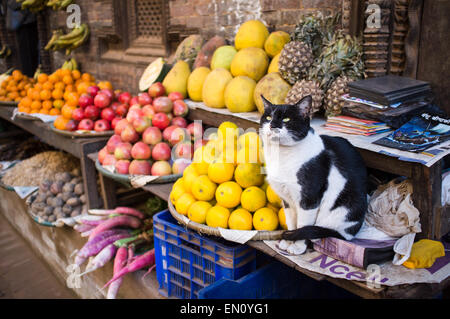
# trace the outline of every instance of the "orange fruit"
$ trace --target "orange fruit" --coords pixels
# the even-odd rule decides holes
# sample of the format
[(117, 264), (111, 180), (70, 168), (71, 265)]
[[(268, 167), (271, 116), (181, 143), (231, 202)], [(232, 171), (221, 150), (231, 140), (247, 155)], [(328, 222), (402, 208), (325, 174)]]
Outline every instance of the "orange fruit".
[(77, 92), (80, 96), (81, 95), (85, 93), (87, 93), (87, 88), (89, 87), (89, 83), (87, 82), (82, 81), (82, 82), (77, 85), (76, 86)]
[(108, 81), (100, 81), (98, 85), (100, 89), (111, 89), (111, 90), (113, 89), (112, 84)]
[(40, 90), (37, 89), (33, 89), (32, 95), (32, 99), (35, 101), (40, 101)]
[(53, 84), (59, 81), (60, 81), (60, 80), (59, 76), (55, 73), (52, 73), (50, 76), (49, 74), (48, 81)]
[(71, 106), (75, 106), (74, 107), (78, 106), (79, 95), (75, 92), (69, 92), (65, 98), (66, 103)]
[(51, 108), (49, 111), (49, 115), (60, 115), (61, 113), (59, 109), (55, 108)]
[(67, 119), (62, 116), (60, 116), (55, 119), (54, 123), (53, 123), (56, 129), (65, 130), (67, 122), (71, 119)]
[(63, 107), (64, 103), (64, 101), (60, 99), (56, 99), (58, 100), (54, 100), (53, 103), (53, 107), (59, 110), (60, 109)]
[(72, 84), (68, 85), (67, 85), (65, 89), (66, 92), (74, 92), (75, 90), (75, 86)]
[(1, 88), (0, 91), (0, 96), (5, 96), (7, 93), (5, 89)]
[(21, 103), (24, 107), (31, 107), (31, 103), (33, 102), (30, 98), (26, 96), (27, 97), (22, 98)]
[(63, 98), (63, 94), (64, 94), (62, 90), (58, 89), (54, 89), (52, 92), (52, 98), (56, 100), (61, 100)]
[(52, 82), (48, 81), (43, 84), (43, 89), (47, 90), (52, 91), (54, 87)]
[(65, 118), (70, 120), (72, 117), (72, 113), (75, 108), (76, 110), (76, 107), (71, 106), (67, 104), (66, 104), (62, 107), (61, 112), (62, 116)]
[(58, 89), (59, 90), (64, 91), (65, 88), (65, 84), (62, 82), (56, 82), (54, 85), (54, 89)]
[(50, 100), (52, 97), (52, 92), (48, 90), (43, 89), (45, 90), (40, 91), (40, 96), (41, 100)]
[(71, 75), (65, 75), (62, 80), (63, 83), (67, 85), (72, 84), (73, 84), (73, 80)]
[(18, 90), (22, 90), (24, 88), (25, 84), (25, 82), (24, 81), (20, 81), (17, 86)]
[(49, 114), (49, 110), (43, 108), (41, 109), (40, 109), (39, 113), (42, 114), (48, 115)]
[(31, 109), (36, 110), (40, 109), (42, 105), (40, 104), (42, 103), (36, 100), (32, 102), (31, 105)]
[(91, 82), (91, 75), (87, 73), (83, 73), (81, 77), (81, 79), (85, 82)]
[(19, 94), (21, 97), (25, 97), (26, 96), (26, 92), (27, 91), (23, 90), (19, 92)]
[(50, 110), (52, 107), (53, 106), (51, 101), (47, 100), (46, 100), (42, 102), (42, 108), (46, 110)]
[(17, 97), (13, 100), (16, 102), (20, 102), (21, 98), (20, 96)]
[(38, 113), (40, 111), (37, 109), (31, 109), (29, 113), (30, 114)]
[(40, 73), (42, 74), (39, 74), (37, 79), (38, 83), (41, 83), (42, 84), (48, 81), (48, 75), (44, 73)]
[(18, 92), (10, 92), (9, 94), (9, 98), (12, 100), (14, 100), (18, 98), (19, 96)]
[(41, 83), (37, 83), (34, 85), (34, 89), (41, 90), (43, 89), (43, 85)]
[(16, 81), (20, 81), (23, 77), (23, 75), (20, 70), (14, 70), (11, 75), (12, 75), (12, 76)]
[(72, 78), (76, 80), (80, 79), (81, 77), (81, 72), (78, 70), (72, 70)]
[(59, 76), (63, 77), (66, 76), (70, 76), (70, 78), (72, 74), (71, 70), (65, 69), (61, 69), (61, 75)]

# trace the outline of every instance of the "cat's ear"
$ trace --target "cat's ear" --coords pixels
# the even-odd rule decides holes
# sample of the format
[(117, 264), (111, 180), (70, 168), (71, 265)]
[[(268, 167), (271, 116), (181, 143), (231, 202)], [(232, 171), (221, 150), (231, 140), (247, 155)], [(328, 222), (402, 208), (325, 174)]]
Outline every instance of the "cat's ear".
[(312, 108), (312, 99), (311, 95), (308, 95), (304, 97), (295, 104), (295, 106), (303, 117), (308, 118), (310, 117), (310, 113)]
[(268, 101), (262, 94), (260, 95), (263, 102), (264, 109), (265, 111), (270, 110), (271, 110), (273, 105), (272, 104), (270, 101)]

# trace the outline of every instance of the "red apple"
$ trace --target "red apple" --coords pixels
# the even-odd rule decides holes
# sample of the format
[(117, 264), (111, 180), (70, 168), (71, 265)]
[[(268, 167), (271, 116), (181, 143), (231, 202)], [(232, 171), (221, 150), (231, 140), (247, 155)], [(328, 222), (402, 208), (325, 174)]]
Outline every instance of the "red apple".
[(100, 116), (101, 118), (106, 120), (110, 122), (115, 118), (115, 114), (112, 108), (107, 107), (102, 110)]
[(121, 117), (125, 117), (128, 111), (129, 106), (126, 104), (121, 104), (119, 105), (118, 105), (115, 111), (116, 115)]
[(155, 112), (161, 112), (168, 113), (172, 111), (173, 106), (173, 102), (168, 97), (164, 96), (159, 96), (161, 97), (157, 97), (153, 102), (153, 106), (155, 110)]
[(97, 107), (93, 105), (88, 105), (84, 110), (85, 119), (86, 118), (90, 119), (93, 121), (97, 120), (100, 114), (100, 109)]
[(128, 175), (129, 171), (130, 161), (128, 160), (117, 160), (115, 166), (116, 172), (119, 174), (123, 174)]
[(103, 89), (98, 92), (99, 93), (100, 93), (105, 95), (109, 97), (111, 101), (114, 100), (115, 96), (114, 91), (110, 89)]
[(134, 120), (132, 124), (135, 129), (138, 133), (143, 133), (147, 128), (151, 126), (151, 120), (148, 118), (144, 116), (143, 117), (139, 117)]
[(78, 130), (83, 130), (90, 131), (94, 129), (94, 124), (93, 120), (89, 119), (84, 119), (80, 121), (78, 125)]
[(193, 151), (194, 151), (193, 146), (190, 142), (181, 142), (183, 143), (178, 143), (174, 148), (173, 152), (174, 156), (174, 158), (183, 158), (191, 160), (192, 159)]
[(114, 131), (115, 130), (117, 123), (123, 118), (118, 117), (114, 117), (112, 121), (111, 122), (111, 127)]
[(162, 138), (162, 135), (160, 129), (156, 127), (149, 127), (143, 132), (142, 137), (142, 141), (147, 144), (151, 145), (155, 145), (160, 142), (161, 142)]
[(171, 124), (182, 128), (186, 128), (187, 126), (187, 121), (182, 117), (176, 116), (178, 117), (174, 117), (171, 121)]
[(169, 120), (170, 123), (174, 117), (172, 113), (165, 113), (167, 116)]
[(141, 110), (142, 108), (142, 106), (138, 104), (133, 104), (135, 105), (131, 105), (128, 110), (130, 111), (131, 110)]
[(72, 119), (77, 120), (75, 121), (80, 121), (84, 119), (85, 118), (85, 114), (84, 109), (80, 107), (72, 111)]
[(158, 160), (169, 160), (171, 156), (171, 151), (170, 147), (167, 143), (161, 142), (160, 142), (153, 147), (152, 151), (152, 155), (153, 159)]
[(182, 100), (177, 100), (173, 102), (173, 112), (174, 116), (177, 116), (184, 117), (188, 115), (189, 109), (185, 102)]
[(121, 135), (121, 137), (123, 142), (128, 142), (133, 143), (139, 140), (139, 135), (131, 124), (129, 124), (122, 130)]
[(173, 102), (177, 100), (182, 100), (184, 99), (183, 95), (179, 92), (172, 92), (168, 94), (168, 98), (172, 100)]
[(165, 95), (165, 89), (161, 82), (156, 82), (152, 84), (148, 90), (150, 97), (154, 98)]
[(87, 88), (87, 92), (90, 96), (94, 98), (97, 95), (100, 90), (100, 88), (99, 87), (94, 85), (95, 86), (90, 86)]
[(150, 162), (146, 160), (134, 160), (130, 163), (129, 170), (129, 174), (132, 175), (150, 175), (151, 173), (151, 168), (152, 166)]
[(148, 93), (144, 92), (145, 93), (139, 93), (138, 96), (138, 101), (141, 106), (142, 106), (153, 103), (152, 102), (152, 99)]
[(111, 101), (111, 98), (107, 95), (101, 92), (100, 92), (95, 96), (94, 101), (94, 105), (99, 108), (104, 108), (110, 105)]
[(98, 132), (102, 132), (111, 130), (110, 122), (104, 119), (100, 119), (100, 120), (95, 121), (94, 128), (94, 130)]
[(187, 128), (191, 136), (195, 139), (201, 139), (203, 136), (203, 128), (201, 122), (198, 122), (197, 121), (190, 123), (187, 127)]
[(137, 104), (139, 104), (139, 101), (137, 96), (133, 96), (130, 100), (129, 105), (131, 106)]
[(208, 140), (198, 139), (197, 138), (194, 142), (194, 149), (195, 151), (198, 147), (205, 146), (207, 144)]
[(106, 154), (102, 164), (104, 166), (115, 166), (115, 165), (117, 161), (114, 155), (112, 154)]
[(77, 130), (78, 125), (78, 121), (73, 119), (71, 120), (69, 120), (66, 124), (65, 129), (69, 131), (73, 131)]
[(143, 106), (142, 109), (143, 115), (152, 120), (152, 119), (156, 112), (155, 111), (154, 107), (150, 104)]
[(131, 159), (131, 152), (132, 146), (130, 143), (126, 142), (121, 142), (123, 143), (119, 143), (116, 147), (114, 153), (115, 158), (118, 160), (125, 159), (123, 160), (130, 159)]
[(190, 143), (190, 135), (188, 131), (184, 128), (177, 127), (171, 132), (168, 142), (169, 140), (170, 145), (174, 146), (175, 145), (183, 141), (185, 141)]
[(150, 146), (143, 142), (138, 142), (132, 146), (131, 155), (133, 159), (138, 159), (143, 160), (150, 159), (151, 155), (151, 150)]
[(124, 128), (130, 124), (126, 119), (120, 119), (117, 123), (114, 130), (116, 135), (121, 135), (122, 132)]
[(156, 161), (152, 166), (151, 171), (151, 175), (158, 176), (162, 176), (171, 175), (172, 171), (172, 169), (168, 161)]
[(121, 137), (122, 136), (114, 134), (116, 135), (111, 136), (108, 141), (105, 147), (109, 154), (110, 153), (114, 153), (115, 150), (117, 146), (121, 143), (122, 143)]
[(109, 107), (114, 111), (115, 114), (116, 112), (116, 111), (119, 105), (120, 105), (122, 104), (117, 101), (114, 101), (114, 103), (113, 101)]
[(183, 158), (179, 158), (174, 161), (172, 165), (172, 170), (173, 174), (182, 174), (185, 168), (191, 164), (191, 161), (187, 159)]
[(98, 159), (101, 165), (102, 163), (103, 165), (104, 160), (106, 156), (106, 155), (110, 154), (107, 149), (107, 146), (103, 147), (98, 153)]
[(141, 109), (139, 108), (130, 108), (127, 114), (126, 119), (127, 119), (129, 123), (133, 123), (134, 120), (140, 117), (143, 117), (143, 113)]
[(177, 128), (179, 127), (175, 125), (171, 125), (164, 129), (162, 135), (163, 133), (163, 139), (167, 141), (169, 141), (171, 137), (173, 131)]
[(164, 113), (160, 112), (155, 114), (152, 120), (152, 125), (157, 127), (163, 130), (170, 125), (170, 120), (166, 113)]
[(123, 92), (118, 95), (118, 101), (121, 103), (125, 104), (129, 104), (130, 100), (131, 100), (131, 96), (130, 92)]
[(94, 103), (94, 98), (88, 94), (83, 94), (79, 97), (78, 104), (81, 108), (84, 108), (90, 105), (93, 105)]

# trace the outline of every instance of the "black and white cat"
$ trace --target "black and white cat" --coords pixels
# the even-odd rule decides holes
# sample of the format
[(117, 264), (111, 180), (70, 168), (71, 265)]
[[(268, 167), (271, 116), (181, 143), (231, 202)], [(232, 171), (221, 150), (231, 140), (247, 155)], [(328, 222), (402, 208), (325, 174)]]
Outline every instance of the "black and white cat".
[(295, 255), (304, 253), (307, 247), (306, 240), (330, 237), (334, 237), (349, 240), (358, 232), (363, 222), (367, 208), (366, 185), (367, 174), (365, 165), (360, 155), (346, 139), (324, 135), (318, 135), (310, 125), (310, 119), (309, 114), (312, 102), (311, 96), (307, 96), (294, 105), (273, 105), (263, 97), (265, 110), (260, 121), (260, 135), (263, 142), (266, 167), (267, 178), (270, 185), (283, 201), (288, 230), (284, 232), (283, 237), (278, 246), (289, 253)]

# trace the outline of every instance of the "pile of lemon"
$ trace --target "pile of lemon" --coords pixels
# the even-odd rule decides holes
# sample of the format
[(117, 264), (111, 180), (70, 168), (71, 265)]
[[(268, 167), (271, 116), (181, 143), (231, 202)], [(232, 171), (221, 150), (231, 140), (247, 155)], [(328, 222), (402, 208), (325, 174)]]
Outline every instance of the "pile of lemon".
[(262, 144), (256, 131), (240, 134), (238, 127), (233, 122), (223, 122), (219, 127), (216, 133), (210, 135), (207, 144), (195, 150), (192, 164), (185, 169), (182, 177), (175, 182), (170, 195), (170, 200), (177, 212), (188, 217), (192, 221), (212, 227), (217, 227), (241, 230), (263, 230), (272, 231), (280, 228), (287, 229), (285, 221), (284, 211), (281, 204), (281, 200), (265, 180), (262, 148)]

